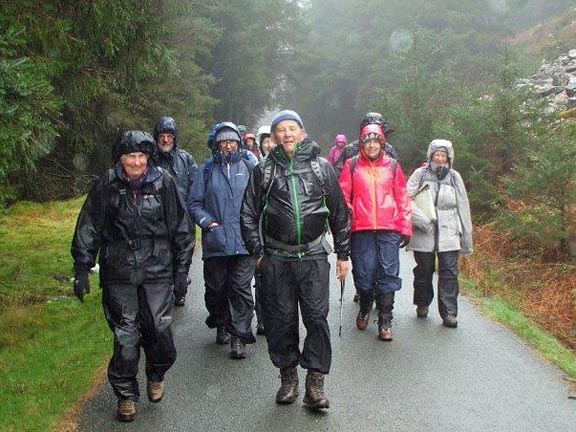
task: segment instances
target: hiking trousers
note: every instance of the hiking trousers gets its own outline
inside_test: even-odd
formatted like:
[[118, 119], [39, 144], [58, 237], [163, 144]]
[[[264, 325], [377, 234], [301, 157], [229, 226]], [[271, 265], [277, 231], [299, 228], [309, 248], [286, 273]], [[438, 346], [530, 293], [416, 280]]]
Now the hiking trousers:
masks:
[[138, 401], [139, 395], [137, 376], [141, 348], [143, 348], [146, 360], [145, 367], [147, 379], [154, 381], [162, 381], [167, 370], [172, 366], [176, 359], [176, 351], [171, 330], [172, 316], [172, 311], [174, 300], [171, 283], [144, 283], [140, 285], [122, 284], [107, 285], [103, 289], [103, 306], [106, 319], [114, 335], [114, 352], [108, 366], [108, 378], [117, 398]]
[[359, 297], [360, 309], [364, 315], [371, 310], [375, 299], [379, 307], [379, 325], [389, 328], [393, 317], [394, 292], [402, 288], [402, 280], [399, 276], [399, 248], [400, 234], [395, 231], [363, 231], [351, 233], [351, 256], [353, 268], [352, 270], [354, 282]]
[[205, 303], [209, 315], [205, 322], [209, 328], [225, 326], [229, 334], [240, 337], [245, 344], [255, 343], [255, 338], [252, 329], [252, 321], [254, 313], [254, 300], [252, 295], [251, 282], [254, 274], [255, 260], [251, 255], [239, 255], [235, 256], [213, 257], [204, 259]]
[[420, 252], [414, 251], [414, 257], [416, 262], [416, 266], [413, 271], [414, 275], [414, 290], [413, 303], [416, 305], [429, 306], [434, 298], [433, 281], [433, 274], [435, 270], [436, 256], [438, 259], [438, 308], [440, 316], [443, 318], [448, 315], [457, 316], [458, 312], [458, 307], [457, 300], [459, 293], [459, 287], [458, 276], [459, 272], [458, 265], [459, 251], [439, 252]]
[[[261, 280], [260, 296], [269, 354], [272, 362], [278, 369], [299, 364], [305, 369], [313, 369], [326, 375], [330, 370], [332, 353], [329, 328], [327, 320], [329, 308], [329, 279], [330, 267], [325, 254], [316, 259], [289, 261], [281, 260], [266, 253], [260, 264]], [[301, 352], [299, 346], [299, 306], [302, 314], [302, 321], [307, 331]]]

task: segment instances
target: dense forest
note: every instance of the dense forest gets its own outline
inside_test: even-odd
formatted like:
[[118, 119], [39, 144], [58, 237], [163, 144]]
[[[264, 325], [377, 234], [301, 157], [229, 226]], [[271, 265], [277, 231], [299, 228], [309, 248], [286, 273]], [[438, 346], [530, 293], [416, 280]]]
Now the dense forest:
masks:
[[[399, 159], [408, 173], [422, 162], [429, 140], [443, 136], [455, 142], [457, 168], [465, 176], [477, 222], [497, 220], [544, 249], [560, 250], [558, 256], [571, 257], [570, 239], [575, 237], [574, 220], [576, 149], [574, 123], [543, 109], [543, 103], [516, 84], [519, 78], [532, 75], [542, 59], [527, 56], [524, 47], [513, 42], [516, 35], [555, 17], [573, 13], [571, 0], [432, 0], [425, 2], [414, 0], [211, 0], [98, 0], [58, 1], [4, 0], [0, 15], [0, 110], [0, 205], [24, 199], [42, 201], [67, 198], [82, 193], [91, 179], [110, 163], [110, 145], [122, 129], [152, 129], [159, 116], [172, 115], [179, 124], [182, 145], [201, 161], [207, 155], [206, 132], [214, 121], [229, 120], [256, 128], [258, 119], [268, 110], [291, 107], [301, 113], [310, 134], [327, 150], [337, 132], [355, 138], [360, 117], [367, 111], [381, 111], [394, 131], [388, 138], [399, 150]], [[553, 33], [547, 55], [552, 58], [574, 47]]]

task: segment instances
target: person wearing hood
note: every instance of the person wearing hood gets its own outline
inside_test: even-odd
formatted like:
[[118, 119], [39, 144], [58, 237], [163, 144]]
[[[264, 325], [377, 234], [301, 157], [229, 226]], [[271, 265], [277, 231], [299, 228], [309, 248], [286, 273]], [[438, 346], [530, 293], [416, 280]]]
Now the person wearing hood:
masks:
[[249, 253], [242, 238], [240, 228], [240, 210], [244, 193], [249, 181], [250, 173], [257, 162], [249, 157], [251, 153], [244, 149], [240, 134], [235, 124], [226, 121], [215, 125], [209, 134], [208, 145], [212, 151], [212, 157], [199, 168], [188, 203], [188, 209], [194, 221], [202, 230], [202, 246], [204, 266], [205, 294], [205, 304], [209, 314], [206, 323], [209, 328], [216, 328], [216, 343], [222, 345], [230, 343], [230, 356], [234, 359], [246, 359], [245, 345], [255, 343], [251, 325], [254, 309], [254, 302], [251, 289], [251, 283], [254, 273], [255, 260]]
[[74, 292], [82, 302], [85, 294], [90, 292], [89, 271], [95, 265], [97, 256], [100, 267], [100, 285], [105, 316], [114, 335], [114, 351], [108, 367], [108, 378], [118, 400], [118, 418], [122, 421], [132, 421], [136, 414], [136, 403], [140, 397], [137, 376], [141, 347], [146, 357], [147, 395], [153, 404], [161, 401], [164, 391], [164, 375], [177, 358], [171, 328], [174, 298], [173, 289], [177, 292], [184, 290], [187, 284], [187, 274], [194, 250], [193, 224], [180, 196], [174, 179], [167, 172], [151, 163], [156, 141], [149, 134], [137, 130], [123, 133], [113, 146], [114, 166], [95, 183], [88, 195], [78, 217], [71, 248], [75, 271]]
[[[329, 281], [330, 265], [327, 258], [332, 249], [326, 238], [328, 225], [332, 231], [337, 259], [336, 272], [338, 279], [344, 279], [348, 271], [350, 250], [350, 231], [349, 212], [333, 169], [326, 160], [319, 157], [320, 147], [308, 138], [300, 117], [295, 111], [285, 110], [275, 115], [271, 123], [271, 132], [278, 145], [252, 173], [242, 206], [241, 219], [242, 235], [251, 254], [256, 257], [262, 280], [262, 309], [269, 354], [273, 364], [280, 369], [281, 385], [275, 396], [278, 404], [292, 404], [299, 395], [298, 365], [307, 370], [304, 403], [315, 409], [329, 408], [329, 402], [324, 393], [324, 379], [330, 370], [332, 353], [327, 319], [329, 308]], [[299, 305], [306, 333], [302, 351], [299, 346]]]
[[[187, 202], [192, 185], [198, 169], [198, 166], [192, 155], [186, 151], [178, 147], [179, 143], [179, 135], [175, 120], [170, 117], [162, 117], [155, 126], [154, 131], [154, 138], [156, 141], [155, 161], [156, 165], [166, 170], [173, 176], [176, 181], [179, 191], [184, 203]], [[175, 306], [184, 306], [187, 289], [182, 293], [175, 293]], [[194, 235], [193, 231], [190, 235]]]
[[378, 338], [383, 341], [390, 341], [394, 338], [391, 329], [395, 294], [402, 286], [402, 281], [399, 277], [399, 249], [407, 245], [412, 235], [412, 212], [405, 177], [399, 164], [384, 152], [385, 136], [381, 127], [376, 124], [368, 124], [362, 130], [360, 136], [361, 147], [359, 155], [347, 160], [339, 180], [348, 206], [351, 212], [351, 235], [353, 273], [354, 283], [359, 296], [360, 310], [356, 319], [356, 325], [359, 330], [364, 330], [368, 327], [370, 314], [375, 300], [378, 307]]
[[272, 140], [271, 133], [269, 124], [264, 126], [261, 126], [258, 130], [256, 137], [256, 143], [260, 151], [261, 158], [260, 161], [262, 162], [271, 151], [276, 147], [276, 143]]
[[[338, 159], [336, 159], [334, 167], [339, 178], [345, 162], [359, 153], [361, 146], [360, 140], [355, 140], [345, 146]], [[382, 114], [375, 112], [367, 112], [362, 119], [360, 125], [359, 130], [360, 134], [364, 127], [370, 124], [375, 124], [380, 126], [384, 132], [386, 139], [393, 131], [385, 122]], [[387, 155], [392, 158], [398, 160], [397, 150], [386, 140], [384, 147], [384, 150]]]
[[329, 151], [327, 158], [328, 162], [333, 166], [335, 165], [337, 160], [339, 159], [347, 144], [347, 137], [342, 134], [338, 134], [335, 138], [335, 144]]
[[407, 248], [413, 251], [416, 264], [414, 271], [414, 292], [413, 301], [416, 306], [416, 315], [421, 318], [427, 317], [430, 305], [434, 297], [433, 282], [433, 274], [438, 263], [438, 281], [437, 286], [438, 310], [444, 326], [452, 328], [457, 327], [459, 284], [458, 279], [459, 269], [458, 264], [459, 254], [471, 254], [473, 250], [471, 213], [465, 185], [460, 174], [453, 169], [454, 151], [452, 142], [442, 139], [435, 139], [429, 145], [427, 153], [427, 163], [415, 170], [408, 180], [408, 188], [412, 197], [421, 192], [430, 194], [429, 200], [433, 206], [433, 212], [427, 212], [413, 202], [413, 215], [414, 235]]
[[246, 133], [244, 136], [244, 142], [248, 151], [252, 152], [257, 159], [260, 160], [261, 156], [258, 146], [256, 143], [256, 136], [252, 133]]

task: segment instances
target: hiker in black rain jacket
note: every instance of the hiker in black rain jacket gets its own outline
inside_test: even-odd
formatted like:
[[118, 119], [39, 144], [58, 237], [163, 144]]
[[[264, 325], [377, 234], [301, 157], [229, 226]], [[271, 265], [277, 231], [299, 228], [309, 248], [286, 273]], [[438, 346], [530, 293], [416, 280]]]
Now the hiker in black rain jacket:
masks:
[[188, 204], [188, 209], [194, 221], [202, 230], [202, 258], [204, 262], [205, 304], [209, 314], [205, 324], [210, 328], [216, 328], [216, 343], [222, 345], [230, 343], [231, 349], [230, 354], [231, 358], [240, 360], [246, 357], [245, 344], [253, 344], [255, 340], [251, 326], [254, 310], [254, 302], [250, 285], [254, 274], [254, 259], [247, 250], [240, 232], [240, 209], [251, 171], [258, 162], [252, 153], [243, 148], [242, 140], [236, 125], [230, 122], [223, 122], [216, 125], [209, 134], [208, 145], [214, 155], [199, 168]]
[[[323, 392], [324, 376], [330, 372], [331, 358], [330, 330], [328, 325], [330, 265], [327, 258], [332, 249], [326, 239], [328, 225], [334, 236], [334, 246], [337, 256], [337, 277], [343, 280], [348, 272], [348, 258], [350, 254], [350, 230], [349, 211], [334, 171], [325, 159], [319, 158], [320, 147], [307, 138], [301, 118], [294, 111], [286, 110], [278, 113], [271, 122], [271, 131], [277, 146], [253, 172], [250, 183], [245, 195], [241, 213], [242, 233], [248, 249], [256, 258], [262, 279], [261, 290], [262, 313], [270, 357], [274, 365], [280, 369], [281, 386], [276, 395], [276, 402], [280, 404], [292, 404], [298, 396], [298, 379], [297, 366], [307, 369], [305, 403], [316, 409], [328, 408], [329, 403]], [[299, 345], [299, 305], [307, 332], [301, 353]]]
[[139, 131], [128, 131], [121, 135], [112, 148], [115, 166], [100, 178], [91, 189], [78, 217], [71, 250], [75, 269], [75, 292], [82, 302], [84, 294], [90, 291], [88, 276], [89, 270], [95, 265], [97, 256], [100, 264], [100, 285], [103, 291], [103, 305], [106, 318], [114, 336], [114, 352], [108, 367], [108, 377], [118, 399], [118, 418], [123, 421], [134, 420], [139, 393], [137, 377], [140, 347], [144, 349], [146, 360], [147, 391], [150, 401], [159, 402], [164, 392], [164, 375], [177, 358], [171, 330], [173, 301], [173, 284], [177, 291], [187, 284], [187, 274], [191, 261], [194, 247], [193, 224], [178, 193], [175, 181], [167, 172], [150, 164], [156, 143], [149, 134]]
[[[156, 141], [155, 164], [169, 172], [175, 179], [181, 196], [184, 203], [186, 203], [190, 194], [191, 188], [198, 169], [198, 165], [190, 153], [178, 147], [179, 143], [179, 134], [175, 120], [170, 117], [162, 117], [155, 126], [154, 131], [154, 138]], [[185, 297], [187, 290], [181, 293], [175, 293], [175, 306], [185, 306]]]
[[[179, 147], [179, 133], [174, 119], [170, 117], [162, 117], [155, 126], [154, 131], [154, 138], [157, 144], [157, 150], [155, 154], [155, 161], [156, 165], [168, 171], [175, 179], [183, 200], [186, 203], [188, 199], [191, 189], [194, 180], [198, 169], [198, 165], [192, 155]], [[161, 135], [165, 135], [166, 143], [160, 139]]]

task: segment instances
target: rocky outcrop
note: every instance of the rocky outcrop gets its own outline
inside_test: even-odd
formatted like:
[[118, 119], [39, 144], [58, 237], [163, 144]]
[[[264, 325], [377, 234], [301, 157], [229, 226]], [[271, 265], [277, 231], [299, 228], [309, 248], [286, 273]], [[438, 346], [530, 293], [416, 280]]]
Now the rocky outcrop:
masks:
[[576, 106], [576, 49], [571, 49], [567, 54], [559, 57], [550, 63], [544, 63], [532, 77], [528, 79], [522, 79], [517, 82], [518, 87], [523, 87], [528, 86], [537, 94], [548, 99], [549, 103], [548, 108], [550, 112], [570, 110]]

